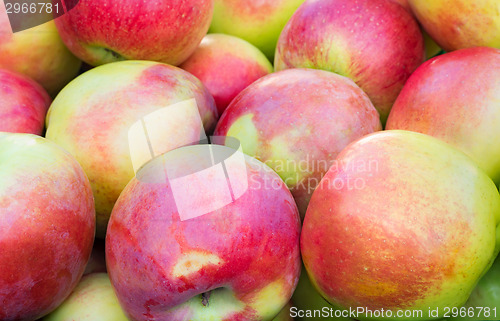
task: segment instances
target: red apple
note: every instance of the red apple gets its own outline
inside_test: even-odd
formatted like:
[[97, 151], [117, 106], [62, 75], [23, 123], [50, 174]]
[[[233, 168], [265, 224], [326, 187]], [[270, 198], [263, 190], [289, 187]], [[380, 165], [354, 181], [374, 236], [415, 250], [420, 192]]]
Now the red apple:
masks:
[[425, 63], [411, 76], [395, 103], [387, 124], [387, 129], [404, 129], [424, 133], [441, 139], [455, 146], [470, 156], [492, 177], [495, 182], [500, 183], [500, 146], [494, 137], [500, 137], [500, 49], [478, 47], [460, 50], [437, 57]]
[[[174, 65], [180, 64], [192, 54], [208, 30], [212, 16], [213, 8], [213, 0], [159, 0], [155, 1], [139, 0], [79, 0], [77, 5], [67, 13], [55, 20], [56, 25], [65, 44], [75, 55], [87, 63], [94, 66], [126, 59], [149, 60], [162, 62]], [[65, 5], [69, 0], [61, 0]]]
[[411, 74], [424, 60], [424, 46], [422, 34], [416, 21], [401, 5], [388, 0], [322, 0], [324, 1], [308, 0], [296, 11], [283, 30], [278, 42], [275, 59], [275, 70], [301, 67], [328, 70], [350, 78], [366, 92], [379, 112], [384, 123], [394, 102], [407, 79]]
[[[110, 278], [122, 307], [132, 320], [170, 320], [183, 321], [194, 320], [247, 321], [272, 320], [289, 301], [297, 283], [300, 271], [299, 237], [300, 231], [300, 220], [296, 206], [288, 189], [278, 175], [261, 162], [225, 146], [215, 145], [196, 145], [177, 149], [160, 156], [145, 165], [123, 191], [114, 208], [110, 219], [106, 241], [106, 257]], [[237, 152], [242, 163], [230, 156], [212, 166], [204, 166], [209, 160], [208, 151], [218, 159], [221, 154]]]
[[94, 204], [90, 184], [81, 167], [71, 155], [55, 144], [39, 136], [23, 134], [0, 133], [0, 214], [0, 320], [35, 320], [55, 309], [70, 293], [80, 280], [91, 252], [95, 229], [95, 219]]
[[419, 21], [424, 28], [429, 34], [444, 50], [449, 51], [471, 47], [482, 46], [486, 46], [500, 48], [500, 10], [498, 0], [408, 0], [412, 10]]
[[44, 119], [51, 102], [50, 98], [46, 91], [38, 84], [34, 81], [18, 73], [0, 69], [0, 132], [27, 133], [42, 135], [44, 128]]
[[[171, 149], [190, 143], [197, 143], [204, 134], [204, 128], [209, 132], [213, 130], [217, 117], [217, 111], [212, 97], [199, 80], [184, 70], [161, 63], [142, 61], [124, 61], [97, 67], [81, 75], [64, 88], [51, 105], [47, 118], [47, 130], [46, 137], [54, 141], [69, 151], [80, 163], [89, 177], [95, 195], [97, 218], [97, 236], [101, 238], [105, 236], [107, 222], [115, 201], [142, 163], [150, 157], [148, 148], [134, 147], [129, 140], [130, 135], [139, 142], [145, 130], [132, 131], [133, 125], [149, 117], [158, 123], [147, 133], [153, 141], [154, 152], [158, 155]], [[193, 106], [182, 102], [194, 100]]]
[[[60, 37], [53, 21], [48, 22], [33, 28], [14, 33], [13, 34], [6, 10], [4, 6], [4, 1], [0, 0], [0, 68], [8, 69], [17, 72], [21, 73], [33, 79], [45, 88], [50, 95], [54, 96], [70, 81], [77, 75], [81, 65], [81, 61], [72, 54], [66, 47]], [[49, 21], [52, 17], [52, 13], [40, 13], [36, 13], [37, 19], [46, 14], [46, 20]], [[11, 4], [20, 2], [9, 1]], [[20, 14], [15, 15], [18, 19]]]
[[[492, 180], [467, 156], [453, 147], [433, 137], [415, 132], [389, 130], [368, 135], [345, 148], [337, 158], [337, 166], [332, 166], [314, 192], [305, 217], [301, 238], [302, 258], [311, 281], [325, 299], [339, 308], [365, 309], [356, 318], [370, 319], [368, 310], [386, 311], [385, 316], [373, 319], [429, 320], [442, 318], [446, 307], [450, 308], [463, 306], [481, 276], [488, 271], [500, 248], [500, 196]], [[433, 319], [428, 310], [440, 309]]]
[[222, 33], [236, 36], [246, 40], [259, 48], [271, 61], [274, 56], [277, 41], [282, 30], [285, 25], [295, 11], [305, 0], [260, 0], [256, 1], [240, 0], [214, 0], [214, 12], [209, 32], [216, 33]]
[[218, 110], [220, 116], [236, 95], [256, 80], [274, 71], [273, 67], [265, 55], [254, 46], [246, 41], [233, 36], [221, 34], [209, 34], [202, 41], [200, 45], [193, 55], [179, 67], [191, 73], [203, 82], [214, 98]]
[[234, 137], [241, 141], [243, 151], [265, 163], [277, 172], [291, 190], [303, 218], [310, 197], [324, 174], [333, 163], [338, 153], [351, 142], [365, 135], [382, 129], [378, 114], [366, 94], [353, 82], [349, 79], [327, 71], [308, 69], [292, 69], [271, 74], [260, 79], [241, 92], [232, 102], [217, 124], [215, 135]]

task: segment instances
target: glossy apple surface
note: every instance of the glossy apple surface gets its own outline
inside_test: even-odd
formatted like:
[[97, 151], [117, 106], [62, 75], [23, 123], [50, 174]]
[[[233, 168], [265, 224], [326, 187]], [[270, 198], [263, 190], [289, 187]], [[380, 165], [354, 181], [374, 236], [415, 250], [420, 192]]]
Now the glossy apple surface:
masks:
[[339, 154], [337, 160], [340, 165], [329, 170], [313, 195], [305, 217], [301, 238], [302, 258], [312, 282], [325, 299], [339, 308], [364, 307], [373, 310], [392, 310], [396, 319], [396, 310], [423, 310], [422, 316], [400, 318], [407, 320], [429, 320], [428, 309], [439, 308], [438, 319], [443, 317], [444, 307], [460, 307], [465, 303], [480, 277], [489, 269], [499, 250], [500, 196], [492, 180], [467, 156], [453, 147], [431, 136], [407, 131], [385, 131], [366, 136], [350, 145]]
[[200, 45], [193, 54], [180, 67], [200, 79], [210, 92], [214, 98], [216, 103], [219, 115], [221, 115], [229, 104], [239, 92], [258, 79], [274, 71], [273, 67], [264, 54], [254, 46], [246, 41], [233, 36], [221, 34], [209, 34], [202, 41]]
[[274, 65], [276, 70], [295, 68], [310, 68], [328, 70], [350, 78], [366, 92], [379, 112], [384, 123], [395, 100], [405, 82], [411, 74], [424, 60], [424, 44], [422, 34], [416, 21], [401, 5], [388, 0], [361, 0], [357, 1], [345, 0], [308, 0], [296, 11], [283, 30], [278, 41]]
[[95, 273], [84, 276], [68, 298], [54, 311], [40, 321], [94, 321], [98, 320], [107, 321], [130, 321], [125, 315], [119, 303], [108, 276], [106, 273]]
[[[262, 163], [241, 153], [243, 166], [228, 170], [229, 176], [220, 178], [209, 175], [205, 179], [189, 176], [183, 185], [197, 194], [209, 193], [192, 200], [184, 195], [176, 195], [176, 184], [163, 173], [170, 171], [152, 164], [162, 164], [174, 153], [182, 160], [173, 171], [195, 168], [199, 162], [207, 160], [193, 153], [200, 145], [182, 148], [162, 155], [144, 166], [142, 177], [151, 177], [159, 180], [153, 182], [138, 178], [132, 179], [118, 199], [110, 219], [106, 241], [106, 259], [111, 280], [121, 304], [130, 317], [135, 320], [174, 320], [181, 321], [196, 320], [247, 321], [272, 320], [289, 301], [297, 283], [300, 271], [299, 237], [300, 231], [300, 218], [292, 196], [286, 186], [276, 173]], [[218, 201], [221, 195], [227, 195], [229, 186], [233, 187], [248, 182], [246, 191], [227, 205], [201, 215], [191, 216], [192, 212]], [[183, 219], [181, 202], [182, 198], [191, 207], [187, 218]], [[230, 147], [218, 146], [224, 150]]]
[[[106, 225], [114, 203], [127, 183], [134, 177], [134, 172], [129, 141], [129, 131], [132, 125], [149, 114], [184, 100], [196, 99], [199, 115], [207, 131], [211, 131], [215, 125], [217, 113], [213, 99], [200, 81], [190, 74], [178, 68], [160, 63], [141, 61], [123, 61], [94, 68], [75, 79], [60, 93], [51, 106], [47, 118], [47, 130], [46, 137], [54, 141], [69, 151], [80, 162], [91, 182], [96, 202], [97, 222], [97, 235], [101, 238], [105, 237]], [[165, 120], [165, 127], [150, 133], [150, 138], [155, 139], [162, 153], [176, 146], [180, 142], [199, 140], [203, 127], [184, 110], [175, 108]]]
[[209, 32], [216, 33], [221, 33], [233, 35], [246, 40], [254, 45], [262, 51], [268, 58], [272, 60], [274, 56], [277, 41], [282, 30], [285, 25], [295, 11], [305, 0], [261, 0], [257, 1], [237, 0], [214, 0], [214, 8], [213, 19], [211, 23]]
[[379, 116], [366, 94], [353, 82], [349, 79], [327, 71], [307, 69], [293, 69], [274, 73], [262, 78], [248, 87], [235, 98], [217, 124], [215, 135], [235, 137], [240, 140], [245, 153], [262, 161], [275, 170], [285, 182], [292, 192], [302, 217], [305, 213], [310, 197], [324, 174], [333, 163], [338, 153], [351, 142], [365, 135], [382, 129]]
[[386, 128], [416, 131], [436, 137], [458, 148], [473, 158], [496, 183], [500, 183], [500, 147], [492, 137], [500, 137], [500, 59], [500, 49], [479, 47], [459, 50], [439, 56], [425, 63], [411, 76], [394, 105], [388, 120]]
[[0, 68], [0, 132], [27, 133], [39, 135], [43, 135], [46, 114], [51, 102], [50, 98], [46, 91], [38, 84], [34, 81], [23, 75]]
[[500, 48], [500, 12], [498, 0], [477, 0], [473, 1], [465, 0], [408, 0], [412, 10], [419, 21], [424, 28], [435, 41], [446, 51], [451, 51], [464, 48], [484, 46]]
[[33, 28], [14, 33], [12, 32], [7, 13], [2, 0], [0, 0], [0, 68], [8, 69], [17, 72], [21, 73], [33, 79], [44, 87], [51, 96], [55, 96], [63, 87], [77, 75], [81, 65], [81, 61], [72, 54], [65, 46], [60, 37], [53, 21], [48, 22]]
[[0, 320], [34, 320], [52, 311], [66, 298], [77, 284], [82, 275], [91, 252], [95, 229], [95, 214], [91, 188], [88, 180], [79, 164], [71, 155], [55, 144], [39, 136], [24, 134], [0, 133], [0, 214]]
[[[74, 54], [87, 63], [94, 66], [122, 60], [145, 60], [158, 61], [174, 65], [180, 64], [191, 55], [207, 32], [212, 17], [213, 7], [213, 0], [160, 0], [156, 1], [142, 0], [79, 0], [77, 5], [67, 13], [55, 20], [56, 25], [63, 41]], [[63, 0], [65, 4], [71, 0]]]

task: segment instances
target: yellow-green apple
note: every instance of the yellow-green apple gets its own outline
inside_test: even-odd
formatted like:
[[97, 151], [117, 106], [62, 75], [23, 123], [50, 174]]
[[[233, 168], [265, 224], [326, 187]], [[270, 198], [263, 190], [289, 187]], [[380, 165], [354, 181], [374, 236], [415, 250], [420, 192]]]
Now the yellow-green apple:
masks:
[[[127, 183], [134, 177], [135, 171], [132, 157], [137, 157], [136, 153], [131, 151], [128, 139], [130, 127], [144, 117], [156, 111], [164, 112], [162, 125], [150, 132], [150, 137], [155, 139], [158, 154], [188, 143], [199, 141], [203, 133], [202, 120], [206, 130], [210, 132], [215, 126], [217, 111], [212, 97], [198, 79], [182, 69], [161, 63], [142, 61], [123, 61], [97, 67], [79, 76], [61, 91], [52, 104], [47, 115], [47, 137], [67, 149], [80, 163], [89, 177], [95, 197], [97, 218], [97, 236], [103, 238], [106, 230], [106, 225], [114, 203]], [[187, 108], [169, 107], [188, 99], [195, 99], [197, 107], [194, 112]]]
[[[295, 291], [292, 297], [293, 306], [290, 311], [290, 316], [295, 316], [297, 320], [310, 321], [352, 321], [355, 319], [349, 318], [350, 312], [349, 310], [345, 310], [345, 312], [338, 310], [324, 299], [313, 286], [309, 278], [305, 269], [303, 268]], [[335, 311], [339, 311], [337, 315], [335, 315]]]
[[[218, 145], [195, 145], [179, 148], [161, 155], [146, 164], [130, 182], [121, 194], [113, 209], [106, 237], [106, 259], [110, 278], [122, 307], [132, 320], [166, 320], [186, 321], [190, 320], [245, 321], [272, 320], [289, 301], [297, 283], [300, 271], [300, 254], [299, 250], [300, 220], [292, 195], [279, 176], [263, 163], [229, 147]], [[211, 166], [204, 165], [210, 157], [205, 155], [206, 147], [214, 158], [229, 151], [232, 156]]]
[[[427, 32], [423, 31], [424, 41], [426, 54], [426, 58], [429, 59], [433, 57], [437, 54], [442, 50], [435, 42], [427, 33]], [[403, 6], [407, 11], [413, 14], [409, 3], [408, 0], [390, 0], [396, 2]]]
[[[94, 66], [122, 60], [147, 60], [163, 62], [173, 65], [178, 65], [188, 58], [194, 51], [208, 30], [213, 12], [213, 0], [159, 0], [155, 1], [139, 0], [79, 0], [77, 5], [71, 10], [55, 20], [56, 25], [62, 39], [69, 49], [78, 57], [87, 63]], [[68, 5], [71, 0], [62, 0], [63, 4]]]
[[219, 115], [221, 115], [226, 108], [236, 95], [249, 85], [258, 79], [274, 71], [273, 67], [264, 54], [254, 46], [246, 41], [233, 36], [221, 34], [208, 34], [203, 40], [193, 55], [188, 58], [180, 67], [196, 76], [207, 88], [215, 99]]
[[55, 310], [40, 321], [129, 321], [122, 309], [119, 303], [108, 276], [106, 273], [93, 273], [84, 276], [68, 298]]
[[481, 279], [476, 286], [465, 305], [457, 310], [450, 311], [449, 316], [452, 317], [448, 320], [498, 320], [500, 315], [500, 260], [498, 257], [488, 271]]
[[273, 59], [277, 42], [282, 29], [295, 11], [305, 0], [261, 0], [257, 1], [237, 0], [214, 0], [214, 10], [209, 32], [214, 33], [221, 33], [233, 35], [246, 40], [254, 45], [262, 51], [269, 59]]
[[[0, 0], [0, 67], [24, 74], [38, 82], [48, 91], [50, 95], [54, 96], [70, 81], [77, 75], [81, 65], [81, 61], [74, 56], [65, 46], [60, 37], [53, 21], [48, 22], [33, 28], [14, 33], [13, 34], [3, 0]], [[45, 14], [52, 16], [49, 12]], [[47, 22], [51, 19], [47, 17]]]
[[410, 13], [397, 3], [385, 0], [322, 0], [308, 0], [296, 11], [281, 33], [276, 49], [275, 70], [301, 67], [328, 70], [350, 78], [366, 92], [379, 112], [382, 122], [384, 123], [394, 102], [407, 79], [411, 74], [424, 60], [424, 44], [422, 34], [417, 23]]
[[81, 167], [72, 156], [54, 143], [36, 135], [13, 133], [0, 133], [0, 301], [0, 320], [35, 320], [50, 312], [63, 302], [77, 284], [83, 273], [91, 252], [95, 229], [95, 220], [94, 205], [90, 184]]
[[324, 174], [333, 163], [338, 153], [351, 142], [365, 135], [382, 129], [378, 114], [366, 94], [350, 79], [327, 71], [308, 69], [290, 69], [268, 75], [260, 79], [241, 92], [232, 102], [217, 124], [215, 135], [235, 137], [241, 142], [243, 151], [265, 163], [277, 172], [291, 190], [303, 218], [312, 193]]
[[[408, 131], [389, 130], [368, 135], [351, 144], [338, 155], [337, 164], [326, 173], [311, 199], [305, 218], [301, 236], [302, 258], [311, 281], [325, 299], [337, 307], [359, 309], [358, 319], [425, 320], [442, 318], [446, 308], [461, 307], [467, 300], [481, 276], [489, 269], [499, 250], [500, 196], [493, 182], [468, 156], [446, 143], [431, 136]], [[428, 310], [439, 308], [438, 315], [430, 316]]]
[[90, 258], [85, 268], [84, 275], [94, 273], [102, 273], [100, 272], [107, 273], [105, 258], [105, 248], [104, 241], [100, 239], [95, 239], [94, 243]]
[[394, 105], [387, 123], [387, 129], [399, 129], [415, 131], [437, 137], [457, 147], [474, 159], [496, 183], [500, 183], [500, 147], [492, 137], [500, 137], [500, 49], [484, 47], [477, 47], [459, 50], [439, 56], [425, 63], [410, 77]]
[[291, 307], [292, 309], [292, 302], [288, 302], [274, 319], [271, 320], [274, 321], [293, 321], [296, 319], [292, 317], [291, 318], [290, 311]]
[[11, 71], [0, 69], [0, 132], [27, 133], [42, 135], [44, 128], [44, 120], [51, 101], [50, 97], [47, 93], [39, 84], [25, 76]]
[[451, 51], [459, 49], [480, 46], [486, 46], [500, 48], [500, 3], [496, 0], [477, 0], [473, 1], [467, 0], [408, 0], [412, 10], [418, 20], [431, 37], [446, 51]]

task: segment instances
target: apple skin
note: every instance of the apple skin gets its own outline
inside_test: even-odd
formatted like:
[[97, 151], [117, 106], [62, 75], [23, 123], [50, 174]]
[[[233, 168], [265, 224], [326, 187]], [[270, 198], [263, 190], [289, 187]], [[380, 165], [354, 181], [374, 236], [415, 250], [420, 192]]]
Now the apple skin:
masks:
[[[368, 307], [373, 310], [423, 310], [423, 320], [429, 320], [428, 309], [439, 307], [441, 319], [445, 307], [458, 307], [464, 304], [480, 278], [490, 267], [499, 250], [500, 196], [493, 182], [470, 158], [450, 145], [430, 136], [414, 132], [389, 130], [368, 135], [345, 148], [336, 159], [340, 165], [330, 169], [313, 195], [305, 217], [301, 238], [302, 258], [311, 281], [326, 300], [340, 308]], [[359, 181], [358, 188], [348, 188], [348, 181]]]
[[497, 0], [477, 0], [473, 1], [465, 0], [408, 0], [412, 10], [416, 17], [423, 27], [436, 42], [446, 51], [451, 51], [464, 48], [484, 46], [500, 48], [500, 10]]
[[500, 137], [500, 72], [500, 49], [478, 47], [459, 50], [439, 56], [427, 62], [415, 71], [406, 84], [394, 105], [388, 120], [386, 128], [416, 131], [436, 137], [458, 148], [473, 158], [496, 183], [500, 183], [500, 147], [492, 137]]
[[237, 138], [241, 142], [243, 151], [247, 154], [258, 159], [275, 170], [285, 182], [292, 192], [302, 217], [306, 211], [308, 203], [314, 189], [333, 162], [340, 151], [351, 142], [365, 135], [382, 129], [378, 114], [366, 94], [353, 82], [349, 79], [327, 71], [308, 69], [290, 69], [265, 76], [248, 87], [236, 97], [219, 120], [214, 135], [219, 136], [229, 136]]
[[[126, 59], [131, 60], [148, 60], [162, 62], [173, 65], [179, 65], [191, 55], [207, 32], [213, 14], [213, 0], [160, 0], [156, 1], [142, 0], [80, 0], [73, 9], [55, 20], [56, 25], [63, 41], [74, 54], [85, 62], [94, 66]], [[69, 0], [62, 0], [63, 4]]]
[[11, 71], [0, 69], [0, 132], [23, 133], [42, 135], [44, 128], [44, 119], [51, 102], [49, 95], [39, 84], [25, 76]]
[[[294, 306], [301, 310], [321, 310], [326, 307], [330, 309], [335, 309], [335, 307], [329, 304], [318, 292], [314, 287], [308, 277], [307, 272], [303, 267], [302, 271], [295, 291], [292, 297], [292, 299]], [[352, 321], [355, 320], [347, 317], [325, 317], [311, 317], [297, 318], [297, 320], [302, 321]]]
[[220, 116], [236, 95], [249, 85], [258, 79], [274, 71], [273, 66], [262, 52], [254, 46], [246, 41], [233, 36], [221, 34], [208, 34], [203, 40], [192, 56], [179, 66], [192, 74], [202, 81], [214, 98]]
[[[188, 220], [180, 220], [170, 183], [151, 183], [135, 178], [125, 188], [113, 209], [106, 238], [106, 259], [110, 278], [122, 306], [132, 320], [186, 321], [191, 320], [244, 321], [272, 320], [289, 301], [297, 283], [300, 271], [300, 254], [299, 250], [300, 220], [297, 208], [287, 187], [275, 172], [259, 161], [244, 154], [246, 173], [241, 168], [233, 172], [233, 178], [239, 182], [248, 179], [249, 187], [244, 194], [233, 202], [219, 209]], [[231, 177], [208, 183], [195, 180], [188, 184], [194, 188], [208, 184], [215, 194], [225, 193]], [[163, 175], [163, 169], [152, 171], [150, 175], [155, 177]], [[207, 305], [203, 304], [202, 293], [210, 293]], [[157, 161], [162, 162], [167, 153], [158, 157]]]
[[[500, 312], [500, 260], [498, 257], [488, 271], [477, 284], [468, 300], [464, 306], [465, 311], [469, 308], [474, 308], [475, 313], [475, 317], [452, 317], [448, 320], [497, 320]], [[489, 317], [485, 316], [482, 312], [480, 316], [478, 307], [489, 308], [490, 313]], [[496, 312], [491, 309], [496, 308]]]
[[55, 144], [41, 137], [29, 134], [0, 133], [0, 228], [0, 303], [0, 320], [34, 320], [52, 311], [66, 298], [77, 284], [82, 275], [91, 252], [95, 229], [95, 217], [93, 197], [89, 182], [79, 164], [71, 155]]
[[130, 321], [125, 315], [119, 303], [107, 274], [105, 273], [93, 273], [84, 276], [68, 298], [54, 311], [40, 321], [93, 321], [97, 320], [108, 321]]
[[[212, 132], [217, 119], [217, 111], [212, 97], [198, 79], [179, 68], [160, 63], [141, 61], [123, 61], [96, 67], [78, 77], [62, 90], [51, 105], [47, 117], [47, 130], [46, 137], [56, 142], [70, 152], [81, 164], [90, 179], [96, 203], [97, 223], [97, 237], [104, 238], [108, 219], [114, 204], [123, 189], [134, 175], [128, 144], [128, 131], [135, 122], [152, 112], [184, 100], [195, 98], [206, 132]], [[165, 149], [174, 148], [177, 141], [190, 137], [194, 141], [200, 138], [200, 127], [187, 121], [171, 126], [170, 134], [160, 138]]]
[[4, 0], [0, 0], [0, 68], [8, 69], [17, 72], [21, 73], [33, 79], [44, 87], [53, 98], [70, 80], [77, 76], [82, 62], [72, 54], [66, 47], [62, 41], [56, 29], [54, 21], [50, 21], [39, 26], [15, 33], [12, 32], [10, 24], [3, 1]]
[[366, 92], [379, 113], [384, 124], [393, 104], [405, 82], [411, 74], [424, 60], [424, 44], [422, 34], [416, 21], [401, 5], [388, 0], [361, 0], [357, 1], [347, 0], [308, 0], [296, 11], [281, 33], [277, 46], [274, 65], [276, 70], [295, 68], [308, 68], [328, 70], [350, 78]]
[[214, 11], [209, 33], [221, 33], [233, 35], [243, 39], [253, 44], [258, 48], [272, 61], [274, 56], [276, 45], [280, 34], [283, 28], [292, 15], [305, 0], [261, 0], [257, 1], [237, 0], [214, 0]]

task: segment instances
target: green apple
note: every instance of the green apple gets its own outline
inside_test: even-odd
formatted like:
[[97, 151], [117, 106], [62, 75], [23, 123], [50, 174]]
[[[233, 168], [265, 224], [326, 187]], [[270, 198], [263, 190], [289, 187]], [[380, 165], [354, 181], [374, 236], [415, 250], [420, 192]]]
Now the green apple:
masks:
[[84, 276], [68, 298], [54, 311], [41, 320], [46, 321], [129, 321], [122, 309], [115, 294], [109, 278], [106, 273], [93, 273]]

